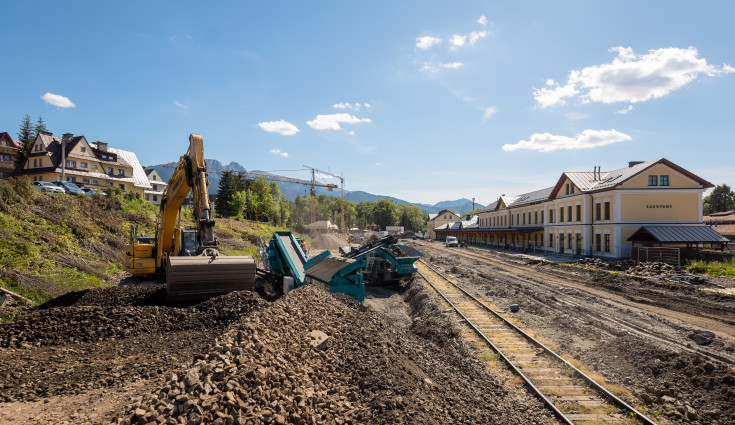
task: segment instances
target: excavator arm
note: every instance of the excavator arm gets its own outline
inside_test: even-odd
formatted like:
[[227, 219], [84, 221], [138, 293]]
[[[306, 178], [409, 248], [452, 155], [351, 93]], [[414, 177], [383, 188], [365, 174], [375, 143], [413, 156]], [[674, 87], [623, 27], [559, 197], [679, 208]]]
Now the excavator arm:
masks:
[[[155, 240], [151, 244], [150, 238], [138, 238], [133, 230], [125, 261], [125, 269], [133, 274], [166, 273], [167, 300], [175, 302], [201, 299], [235, 290], [253, 290], [256, 271], [255, 259], [251, 256], [224, 256], [219, 253], [217, 240], [214, 235], [214, 222], [209, 201], [206, 164], [203, 152], [203, 141], [201, 135], [191, 134], [189, 138], [189, 147], [186, 154], [182, 156], [163, 194], [158, 215]], [[179, 226], [180, 216], [180, 209], [190, 191], [193, 196], [193, 211], [196, 224], [196, 249], [193, 256], [182, 248], [186, 245], [182, 240], [182, 235], [192, 235]]]

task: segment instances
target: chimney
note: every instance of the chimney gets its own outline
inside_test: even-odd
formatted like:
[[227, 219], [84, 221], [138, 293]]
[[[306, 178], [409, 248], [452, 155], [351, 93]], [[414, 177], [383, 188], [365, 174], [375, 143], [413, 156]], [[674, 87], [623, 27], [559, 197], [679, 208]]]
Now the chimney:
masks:
[[103, 152], [107, 152], [108, 150], [108, 143], [100, 141], [96, 141], [97, 149]]
[[645, 161], [629, 161], [629, 168], [642, 163]]
[[64, 133], [62, 137], [62, 141], [66, 141], [69, 142], [72, 140], [74, 135], [71, 133]]
[[597, 179], [597, 168], [595, 165], [593, 168], [593, 181], [596, 181]]

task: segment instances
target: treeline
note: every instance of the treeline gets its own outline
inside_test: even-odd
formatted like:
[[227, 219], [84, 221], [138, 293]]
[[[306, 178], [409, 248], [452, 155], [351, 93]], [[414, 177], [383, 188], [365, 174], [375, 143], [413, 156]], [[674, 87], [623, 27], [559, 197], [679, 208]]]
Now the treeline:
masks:
[[[294, 202], [287, 200], [276, 182], [268, 182], [263, 176], [255, 180], [246, 178], [244, 173], [231, 170], [223, 171], [219, 186], [219, 193], [215, 206], [217, 214], [224, 217], [238, 217], [254, 220], [265, 221], [282, 226], [288, 226], [298, 231], [303, 231], [303, 227], [311, 222], [311, 198], [298, 196]], [[320, 195], [314, 198], [316, 221], [328, 220], [340, 227], [367, 229], [383, 229], [387, 226], [402, 226], [409, 231], [426, 230], [426, 216], [416, 205], [403, 205], [384, 199], [377, 202], [367, 202], [355, 203], [344, 200], [344, 227], [342, 222], [340, 198]]]

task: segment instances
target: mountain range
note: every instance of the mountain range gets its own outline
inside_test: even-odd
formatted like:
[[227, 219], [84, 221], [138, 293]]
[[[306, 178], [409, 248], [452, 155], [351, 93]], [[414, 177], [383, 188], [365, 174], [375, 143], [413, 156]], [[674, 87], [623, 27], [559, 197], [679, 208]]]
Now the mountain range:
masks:
[[[399, 204], [418, 206], [424, 213], [435, 214], [444, 209], [450, 209], [460, 213], [472, 211], [474, 202], [465, 198], [454, 200], [443, 201], [433, 204], [412, 203], [404, 200], [389, 196], [372, 194], [364, 191], [349, 191], [345, 190], [344, 199], [354, 203], [367, 202], [376, 202], [382, 199], [387, 199]], [[281, 176], [259, 170], [251, 170], [247, 173], [263, 175], [268, 179], [275, 179], [281, 191], [287, 199], [294, 201], [298, 195], [302, 197], [309, 195], [309, 181]], [[236, 162], [231, 162], [226, 165], [215, 159], [206, 159], [209, 184], [209, 193], [214, 195], [218, 192], [221, 173], [226, 170], [231, 170], [243, 172], [247, 171], [243, 166]], [[164, 181], [168, 181], [173, 173], [177, 165], [176, 161], [170, 163], [146, 166], [145, 169], [155, 169]], [[340, 197], [340, 192], [339, 188], [332, 190], [322, 187], [316, 187], [316, 193], [319, 195], [323, 194], [329, 196]], [[481, 204], [475, 203], [474, 208], [483, 208]]]

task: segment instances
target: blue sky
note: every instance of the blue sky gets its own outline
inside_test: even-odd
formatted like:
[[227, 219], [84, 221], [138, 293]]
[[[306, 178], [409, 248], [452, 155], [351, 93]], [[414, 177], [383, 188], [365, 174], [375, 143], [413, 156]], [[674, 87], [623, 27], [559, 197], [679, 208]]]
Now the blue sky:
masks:
[[[136, 152], [144, 166], [177, 160], [186, 150], [189, 132], [203, 134], [206, 156], [227, 163], [234, 160], [250, 170], [298, 170], [304, 164], [344, 175], [346, 188], [428, 203], [465, 197], [486, 205], [502, 194], [517, 194], [553, 185], [563, 171], [609, 170], [624, 167], [628, 161], [666, 158], [716, 184], [735, 185], [735, 118], [735, 2], [634, 1], [476, 2], [459, 1], [283, 2], [99, 2], [3, 2], [0, 13], [3, 17], [0, 130], [16, 134], [23, 115], [41, 116], [54, 134], [69, 132]], [[280, 173], [307, 179], [307, 171]]]

